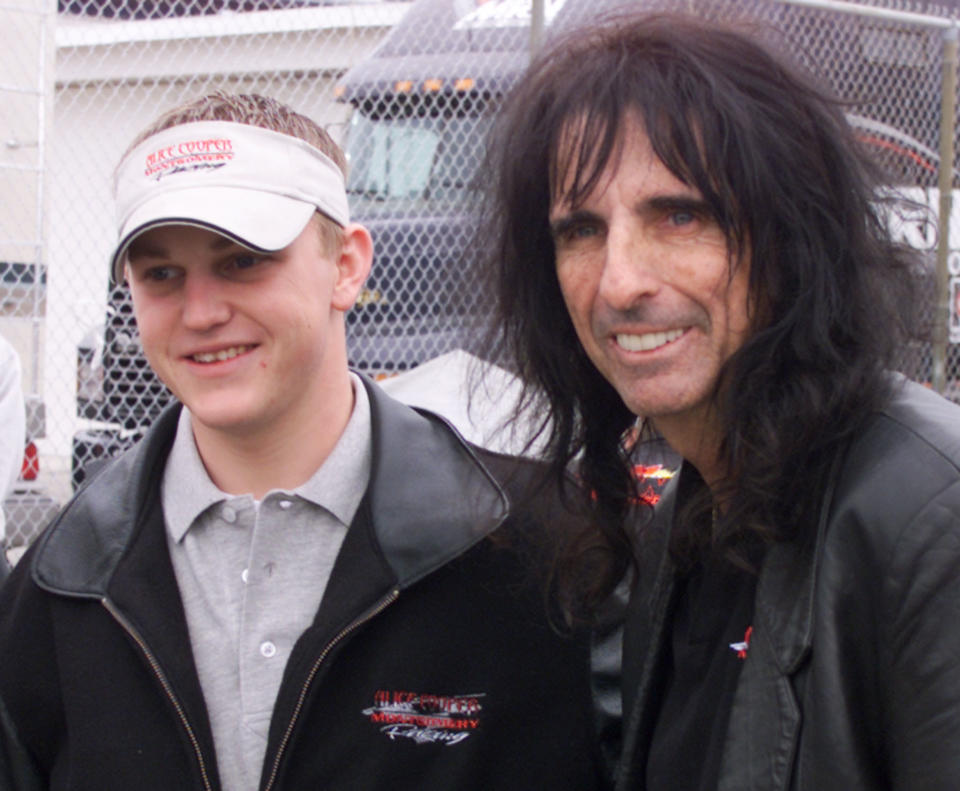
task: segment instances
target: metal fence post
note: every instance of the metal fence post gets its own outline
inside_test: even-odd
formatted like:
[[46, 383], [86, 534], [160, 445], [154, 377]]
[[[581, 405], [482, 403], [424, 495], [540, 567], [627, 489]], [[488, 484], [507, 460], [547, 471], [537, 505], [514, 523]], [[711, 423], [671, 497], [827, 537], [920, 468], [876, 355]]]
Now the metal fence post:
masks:
[[545, 15], [544, 0], [531, 0], [530, 46], [530, 55], [531, 61], [538, 51], [542, 41], [545, 22]]
[[932, 386], [938, 392], [943, 393], [946, 386], [946, 355], [949, 338], [948, 328], [950, 315], [948, 262], [950, 247], [950, 220], [952, 208], [954, 145], [954, 124], [956, 100], [958, 52], [958, 31], [955, 25], [943, 31], [943, 46], [939, 170], [939, 207], [936, 285], [934, 341], [932, 351]]

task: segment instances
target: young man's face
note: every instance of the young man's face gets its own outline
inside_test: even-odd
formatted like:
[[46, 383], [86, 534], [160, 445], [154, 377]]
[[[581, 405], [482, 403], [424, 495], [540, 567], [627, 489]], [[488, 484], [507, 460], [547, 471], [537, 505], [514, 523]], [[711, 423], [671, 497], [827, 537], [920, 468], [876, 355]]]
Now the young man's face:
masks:
[[356, 296], [353, 282], [345, 282], [339, 257], [324, 250], [314, 219], [288, 248], [268, 255], [256, 254], [211, 231], [183, 225], [154, 228], [136, 239], [128, 252], [128, 274], [144, 355], [163, 382], [190, 409], [194, 419], [209, 429], [240, 434], [266, 431], [314, 411], [336, 366], [344, 367], [342, 312], [349, 308]]
[[706, 418], [710, 398], [722, 365], [746, 340], [750, 326], [748, 306], [748, 261], [739, 262], [731, 274], [728, 247], [724, 234], [709, 214], [699, 192], [677, 179], [656, 156], [642, 126], [634, 120], [622, 129], [622, 156], [613, 158], [593, 191], [581, 206], [571, 207], [561, 199], [551, 207], [550, 218], [556, 249], [556, 269], [563, 296], [582, 346], [594, 364], [635, 414], [651, 418], [665, 434], [676, 423], [688, 431]]

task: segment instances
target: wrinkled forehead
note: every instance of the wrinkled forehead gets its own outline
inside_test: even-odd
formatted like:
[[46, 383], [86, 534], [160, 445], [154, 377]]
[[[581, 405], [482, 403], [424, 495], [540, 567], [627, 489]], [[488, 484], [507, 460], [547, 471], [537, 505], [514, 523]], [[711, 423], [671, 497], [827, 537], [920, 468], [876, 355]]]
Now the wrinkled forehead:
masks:
[[[578, 208], [591, 194], [604, 191], [622, 164], [626, 149], [646, 148], [650, 153], [651, 161], [662, 165], [683, 183], [699, 191], [699, 187], [691, 177], [691, 170], [676, 151], [668, 151], [666, 159], [658, 149], [657, 143], [648, 132], [648, 125], [638, 110], [628, 109], [614, 118], [582, 112], [572, 116], [560, 126], [552, 142], [548, 166], [550, 208]], [[665, 136], [670, 139], [675, 136], [667, 132]]]

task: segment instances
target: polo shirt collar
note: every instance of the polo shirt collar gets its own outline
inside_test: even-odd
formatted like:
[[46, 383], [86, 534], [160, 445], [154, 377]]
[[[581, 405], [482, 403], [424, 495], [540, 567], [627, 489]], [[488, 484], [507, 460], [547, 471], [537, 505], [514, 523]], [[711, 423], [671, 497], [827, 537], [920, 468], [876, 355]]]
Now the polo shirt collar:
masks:
[[[330, 454], [318, 470], [303, 484], [292, 491], [274, 490], [266, 494], [265, 498], [276, 492], [306, 500], [328, 510], [346, 526], [351, 523], [369, 482], [372, 453], [372, 442], [369, 397], [359, 378], [351, 372], [350, 376], [354, 395], [354, 407], [347, 425]], [[197, 519], [210, 508], [231, 500], [252, 499], [250, 495], [231, 495], [219, 489], [211, 479], [199, 455], [193, 435], [191, 415], [185, 406], [181, 411], [173, 444], [165, 465], [161, 488], [162, 504], [168, 532], [174, 541], [180, 542]]]

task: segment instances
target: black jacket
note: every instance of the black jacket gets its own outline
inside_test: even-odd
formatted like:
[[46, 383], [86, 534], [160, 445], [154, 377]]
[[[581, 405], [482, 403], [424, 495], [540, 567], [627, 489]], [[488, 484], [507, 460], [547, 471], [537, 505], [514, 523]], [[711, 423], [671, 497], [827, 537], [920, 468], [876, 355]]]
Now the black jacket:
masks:
[[[758, 579], [752, 635], [732, 706], [718, 783], [720, 791], [878, 791], [955, 791], [960, 788], [960, 408], [917, 385], [904, 383], [884, 412], [871, 416], [838, 465], [829, 491], [821, 492], [820, 518], [803, 539], [769, 548]], [[662, 498], [654, 527], [644, 535], [642, 564], [625, 635], [624, 664], [625, 747], [618, 788], [644, 789], [645, 758], [656, 713], [656, 668], [668, 638], [666, 627], [675, 576], [666, 551], [675, 499], [675, 484]]]
[[[597, 786], [598, 767], [590, 692], [588, 641], [559, 637], [549, 626], [535, 566], [543, 552], [538, 523], [511, 510], [502, 481], [522, 481], [524, 464], [470, 448], [441, 420], [409, 409], [370, 386], [373, 435], [372, 479], [339, 555], [315, 621], [296, 644], [286, 668], [271, 723], [261, 789], [591, 789]], [[141, 791], [219, 788], [214, 747], [165, 538], [158, 483], [177, 423], [177, 408], [163, 414], [144, 441], [99, 474], [71, 503], [14, 570], [0, 598], [0, 788]]]

